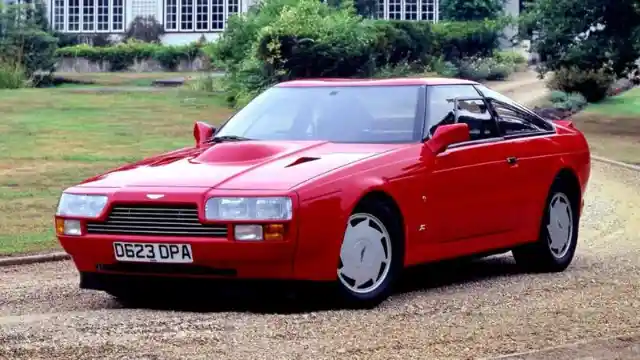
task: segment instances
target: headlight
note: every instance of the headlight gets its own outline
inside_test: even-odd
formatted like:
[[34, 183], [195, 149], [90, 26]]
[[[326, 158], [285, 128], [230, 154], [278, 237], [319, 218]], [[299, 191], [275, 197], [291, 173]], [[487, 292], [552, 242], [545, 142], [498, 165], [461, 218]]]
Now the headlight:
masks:
[[82, 195], [63, 193], [58, 204], [57, 216], [64, 216], [94, 218], [98, 217], [106, 205], [107, 203], [107, 196], [101, 195]]
[[209, 220], [290, 220], [292, 217], [292, 203], [291, 198], [285, 197], [215, 197], [207, 200], [205, 207], [205, 217]]

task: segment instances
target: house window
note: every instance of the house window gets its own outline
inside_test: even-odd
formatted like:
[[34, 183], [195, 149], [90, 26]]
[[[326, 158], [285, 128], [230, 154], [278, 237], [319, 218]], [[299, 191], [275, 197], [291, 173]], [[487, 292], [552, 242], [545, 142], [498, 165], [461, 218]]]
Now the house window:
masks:
[[57, 31], [66, 32], [119, 32], [124, 31], [124, 0], [53, 0], [53, 7], [52, 27]]
[[[112, 8], [113, 12], [112, 29], [114, 31], [124, 31], [124, 0], [112, 0], [113, 4]], [[86, 1], [88, 0], [83, 0]]]
[[93, 31], [95, 23], [95, 0], [84, 0], [82, 9], [83, 13], [83, 31]]
[[209, 28], [209, 7], [208, 0], [196, 0], [197, 4], [196, 5], [196, 30], [203, 31], [207, 31]]
[[65, 13], [64, 0], [55, 0], [54, 3], [53, 29], [57, 31], [64, 31]]
[[177, 0], [166, 0], [166, 9], [165, 30], [177, 30]]
[[378, 0], [377, 7], [377, 17], [381, 19], [396, 20], [419, 20], [437, 22], [439, 19], [438, 6], [439, 0]]
[[240, 9], [240, 0], [165, 0], [165, 30], [170, 31], [191, 32], [196, 31], [200, 32], [205, 31], [220, 31], [224, 29], [227, 19], [232, 15], [239, 13]]
[[224, 0], [212, 0], [212, 8], [211, 15], [212, 19], [211, 26], [211, 30], [222, 30], [224, 27]]

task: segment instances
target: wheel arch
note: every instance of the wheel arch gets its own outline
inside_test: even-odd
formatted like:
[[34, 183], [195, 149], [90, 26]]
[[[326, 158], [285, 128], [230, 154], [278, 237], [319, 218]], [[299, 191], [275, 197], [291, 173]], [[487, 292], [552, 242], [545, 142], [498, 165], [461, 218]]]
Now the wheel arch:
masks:
[[582, 194], [580, 182], [577, 175], [575, 171], [568, 167], [564, 167], [559, 170], [554, 178], [552, 183], [550, 186], [559, 182], [566, 186], [569, 193], [567, 194], [574, 203], [579, 215], [581, 211]]

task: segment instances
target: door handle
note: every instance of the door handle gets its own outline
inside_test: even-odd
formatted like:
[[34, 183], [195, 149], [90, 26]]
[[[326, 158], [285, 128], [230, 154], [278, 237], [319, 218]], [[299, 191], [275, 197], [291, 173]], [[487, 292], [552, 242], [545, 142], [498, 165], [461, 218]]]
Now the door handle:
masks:
[[509, 165], [515, 165], [518, 161], [519, 160], [515, 157], [507, 157], [507, 159], [506, 160]]

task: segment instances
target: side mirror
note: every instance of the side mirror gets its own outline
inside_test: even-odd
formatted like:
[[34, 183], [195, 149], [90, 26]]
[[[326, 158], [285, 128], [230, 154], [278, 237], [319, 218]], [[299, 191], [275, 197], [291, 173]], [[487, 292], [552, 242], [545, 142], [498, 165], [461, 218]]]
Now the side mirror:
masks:
[[469, 128], [466, 123], [455, 123], [457, 124], [442, 125], [437, 128], [434, 134], [425, 144], [434, 154], [438, 154], [444, 152], [448, 146], [458, 143], [468, 141], [470, 140]]
[[193, 134], [195, 139], [196, 147], [200, 147], [205, 144], [208, 140], [212, 138], [216, 130], [216, 128], [204, 122], [198, 121], [194, 125]]

